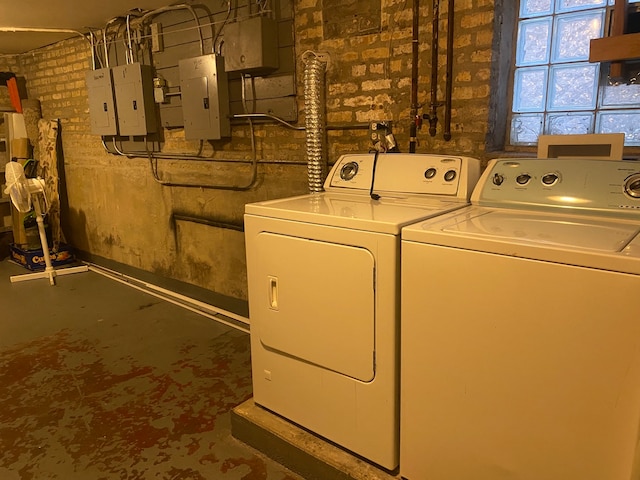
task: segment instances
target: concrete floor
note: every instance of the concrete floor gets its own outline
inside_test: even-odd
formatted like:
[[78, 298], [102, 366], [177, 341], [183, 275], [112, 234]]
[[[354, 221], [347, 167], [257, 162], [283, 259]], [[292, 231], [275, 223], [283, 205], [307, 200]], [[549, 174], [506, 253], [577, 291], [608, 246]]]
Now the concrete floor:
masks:
[[43, 279], [11, 284], [8, 277], [28, 271], [4, 259], [0, 267], [0, 480], [170, 479], [175, 480], [240, 479], [296, 480], [302, 478], [231, 436], [230, 411], [251, 397], [250, 351], [248, 334], [107, 278], [93, 271], [58, 277], [57, 285], [52, 287]]

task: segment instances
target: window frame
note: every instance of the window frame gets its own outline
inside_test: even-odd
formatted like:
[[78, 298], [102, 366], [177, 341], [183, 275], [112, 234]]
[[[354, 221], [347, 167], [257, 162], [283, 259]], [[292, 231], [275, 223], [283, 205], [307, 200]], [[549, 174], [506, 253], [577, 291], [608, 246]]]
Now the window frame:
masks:
[[[497, 153], [528, 154], [532, 152], [537, 152], [537, 144], [527, 145], [511, 145], [510, 140], [514, 86], [514, 77], [516, 65], [516, 56], [520, 1], [506, 0], [494, 0], [494, 13], [491, 73], [491, 92], [489, 104], [489, 123], [486, 137], [485, 146], [487, 153]], [[604, 34], [609, 36], [613, 7], [607, 4], [604, 22]], [[624, 146], [625, 156], [640, 157], [640, 146]], [[603, 80], [607, 75], [608, 67], [600, 68], [600, 80], [598, 86], [599, 91]], [[504, 100], [505, 89], [508, 94], [508, 101]], [[640, 3], [636, 3], [636, 9], [640, 12]], [[601, 107], [599, 100], [595, 111]]]

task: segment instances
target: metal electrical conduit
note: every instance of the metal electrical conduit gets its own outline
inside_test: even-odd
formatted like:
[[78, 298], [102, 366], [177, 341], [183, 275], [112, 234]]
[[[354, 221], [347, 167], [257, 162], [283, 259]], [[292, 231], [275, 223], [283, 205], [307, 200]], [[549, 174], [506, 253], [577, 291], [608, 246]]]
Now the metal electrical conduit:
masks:
[[197, 26], [199, 36], [200, 46], [200, 54], [204, 56], [204, 43], [201, 26], [199, 18], [196, 13], [192, 6], [187, 4], [178, 4], [176, 5], [172, 5], [159, 8], [146, 13], [140, 17], [140, 22], [143, 23], [148, 18], [165, 12], [183, 9], [187, 9], [192, 15]]
[[[109, 43], [107, 39], [108, 30], [113, 23], [119, 21], [126, 24], [126, 30], [128, 39], [125, 43], [127, 64], [133, 62], [133, 51], [131, 42], [130, 27], [130, 21], [131, 13], [124, 17], [115, 17], [107, 21], [102, 31], [104, 52], [105, 57], [104, 66], [109, 69]], [[200, 54], [204, 56], [204, 40], [202, 34], [201, 26], [199, 18], [192, 7], [186, 4], [178, 4], [156, 9], [145, 13], [138, 17], [138, 22], [143, 23], [147, 18], [169, 11], [186, 9], [191, 13], [195, 21], [199, 36]], [[93, 42], [91, 42], [92, 48], [92, 58], [95, 54]], [[93, 57], [92, 62], [94, 69], [96, 64]]]
[[[251, 160], [233, 159], [220, 159], [208, 156], [204, 156], [199, 153], [172, 153], [152, 152], [154, 157], [160, 159], [169, 159], [199, 161], [208, 161], [224, 163], [251, 163]], [[251, 113], [247, 114], [235, 114], [230, 118], [235, 119], [245, 119], [252, 118], [257, 119], [272, 120], [290, 129], [298, 131], [305, 131], [305, 126], [296, 126], [279, 117], [270, 114], [262, 113]], [[113, 147], [113, 151], [108, 147], [104, 138], [102, 141], [103, 148], [108, 154], [122, 156], [129, 158], [133, 158], [148, 157], [148, 150], [140, 151], [124, 151], [117, 147], [115, 137], [112, 138]], [[326, 126], [326, 130], [366, 130], [370, 128], [370, 123], [355, 123], [353, 124], [330, 124]], [[288, 161], [260, 160], [260, 163], [270, 164], [305, 165], [308, 162], [300, 161]], [[201, 139], [199, 150], [201, 153], [203, 146], [203, 142]]]
[[82, 37], [92, 46], [91, 40], [87, 36], [87, 35], [77, 30], [70, 29], [52, 28], [46, 28], [24, 27], [0, 27], [0, 33], [17, 33], [21, 32], [30, 33], [66, 33], [78, 35]]
[[[224, 158], [218, 158], [196, 154], [172, 153], [161, 153], [151, 152], [152, 156], [158, 159], [171, 160], [197, 161], [219, 163], [234, 163], [243, 164], [252, 163], [252, 160]], [[128, 158], [148, 158], [148, 151], [133, 151], [125, 152], [118, 148], [115, 142], [115, 138], [113, 138], [113, 151], [109, 148], [104, 140], [102, 140], [103, 149], [110, 155], [122, 156]], [[260, 160], [258, 163], [278, 165], [306, 165], [306, 162], [300, 161], [288, 161], [266, 160]]]
[[[251, 163], [254, 167], [254, 175], [257, 168], [257, 160], [249, 160], [219, 159], [198, 155], [175, 153], [176, 154], [151, 152], [148, 148], [144, 151], [134, 151], [126, 152], [121, 150], [117, 147], [115, 137], [113, 139], [113, 148], [115, 151], [110, 150], [103, 138], [102, 145], [107, 154], [122, 156], [129, 158], [140, 158], [144, 157], [149, 158], [152, 172], [155, 181], [165, 186], [172, 186], [235, 190], [246, 190], [251, 187], [202, 184], [190, 184], [167, 182], [160, 179], [157, 170], [157, 159], [175, 160], [208, 161], [220, 163]], [[273, 120], [290, 129], [302, 131], [305, 127], [292, 125], [283, 119], [273, 115], [261, 113], [250, 113], [248, 114], [237, 114], [232, 116], [232, 118], [241, 119], [250, 119], [252, 118]], [[369, 129], [369, 123], [357, 123], [359, 124], [327, 125], [327, 130]], [[308, 165], [308, 162], [274, 161], [260, 160], [259, 163], [281, 165]], [[252, 135], [252, 147], [255, 148], [254, 138]], [[202, 140], [200, 143], [200, 152], [202, 149]], [[145, 137], [145, 146], [148, 145]]]
[[235, 223], [226, 221], [194, 216], [189, 214], [179, 213], [173, 212], [171, 216], [171, 221], [173, 225], [177, 221], [183, 221], [225, 229], [232, 230], [240, 232], [244, 232], [244, 223]]

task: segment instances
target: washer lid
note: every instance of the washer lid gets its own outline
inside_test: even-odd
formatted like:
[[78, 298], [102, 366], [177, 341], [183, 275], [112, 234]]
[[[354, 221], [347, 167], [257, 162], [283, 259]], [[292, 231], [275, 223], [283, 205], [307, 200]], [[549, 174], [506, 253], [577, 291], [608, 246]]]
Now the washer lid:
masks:
[[497, 238], [513, 242], [533, 243], [548, 246], [558, 246], [609, 252], [617, 252], [623, 249], [638, 230], [638, 225], [632, 224], [623, 224], [598, 218], [572, 217], [550, 217], [533, 213], [518, 211], [490, 211], [469, 219], [469, 221], [443, 226], [442, 232], [458, 234], [474, 237]]
[[378, 200], [373, 200], [367, 195], [355, 195], [324, 192], [300, 196], [255, 203], [246, 205], [245, 212], [249, 214], [315, 224], [341, 227], [381, 233], [399, 234], [402, 227], [411, 223], [457, 209], [467, 205], [466, 201], [453, 198], [443, 198], [439, 196], [386, 196]]
[[[637, 237], [640, 230], [640, 223], [622, 219], [610, 219], [597, 216], [572, 215], [470, 206], [461, 210], [407, 227], [402, 232], [403, 240], [446, 246], [526, 258], [552, 261], [574, 265], [608, 269], [640, 274], [640, 241]], [[638, 260], [629, 261], [631, 256]]]

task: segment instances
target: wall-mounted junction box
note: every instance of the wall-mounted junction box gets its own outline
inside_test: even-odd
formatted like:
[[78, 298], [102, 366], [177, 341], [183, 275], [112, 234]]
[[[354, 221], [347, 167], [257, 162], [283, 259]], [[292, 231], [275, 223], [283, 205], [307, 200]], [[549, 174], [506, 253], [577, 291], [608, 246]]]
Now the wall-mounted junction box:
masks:
[[153, 90], [153, 75], [151, 66], [138, 63], [124, 65], [113, 67], [112, 72], [116, 103], [119, 132], [120, 136], [146, 135], [157, 131], [156, 113]]
[[217, 139], [230, 136], [229, 99], [227, 76], [224, 69], [224, 61], [222, 57], [214, 54], [180, 60], [179, 65], [180, 82], [185, 135], [186, 139]]
[[108, 68], [93, 70], [86, 73], [86, 81], [88, 92], [89, 107], [91, 130], [92, 134], [107, 136], [118, 134], [111, 70]]
[[257, 75], [265, 75], [277, 69], [279, 65], [278, 54], [278, 31], [276, 19], [260, 16], [228, 24], [224, 30], [224, 39], [223, 50], [225, 61], [225, 71], [230, 72], [242, 72]]

